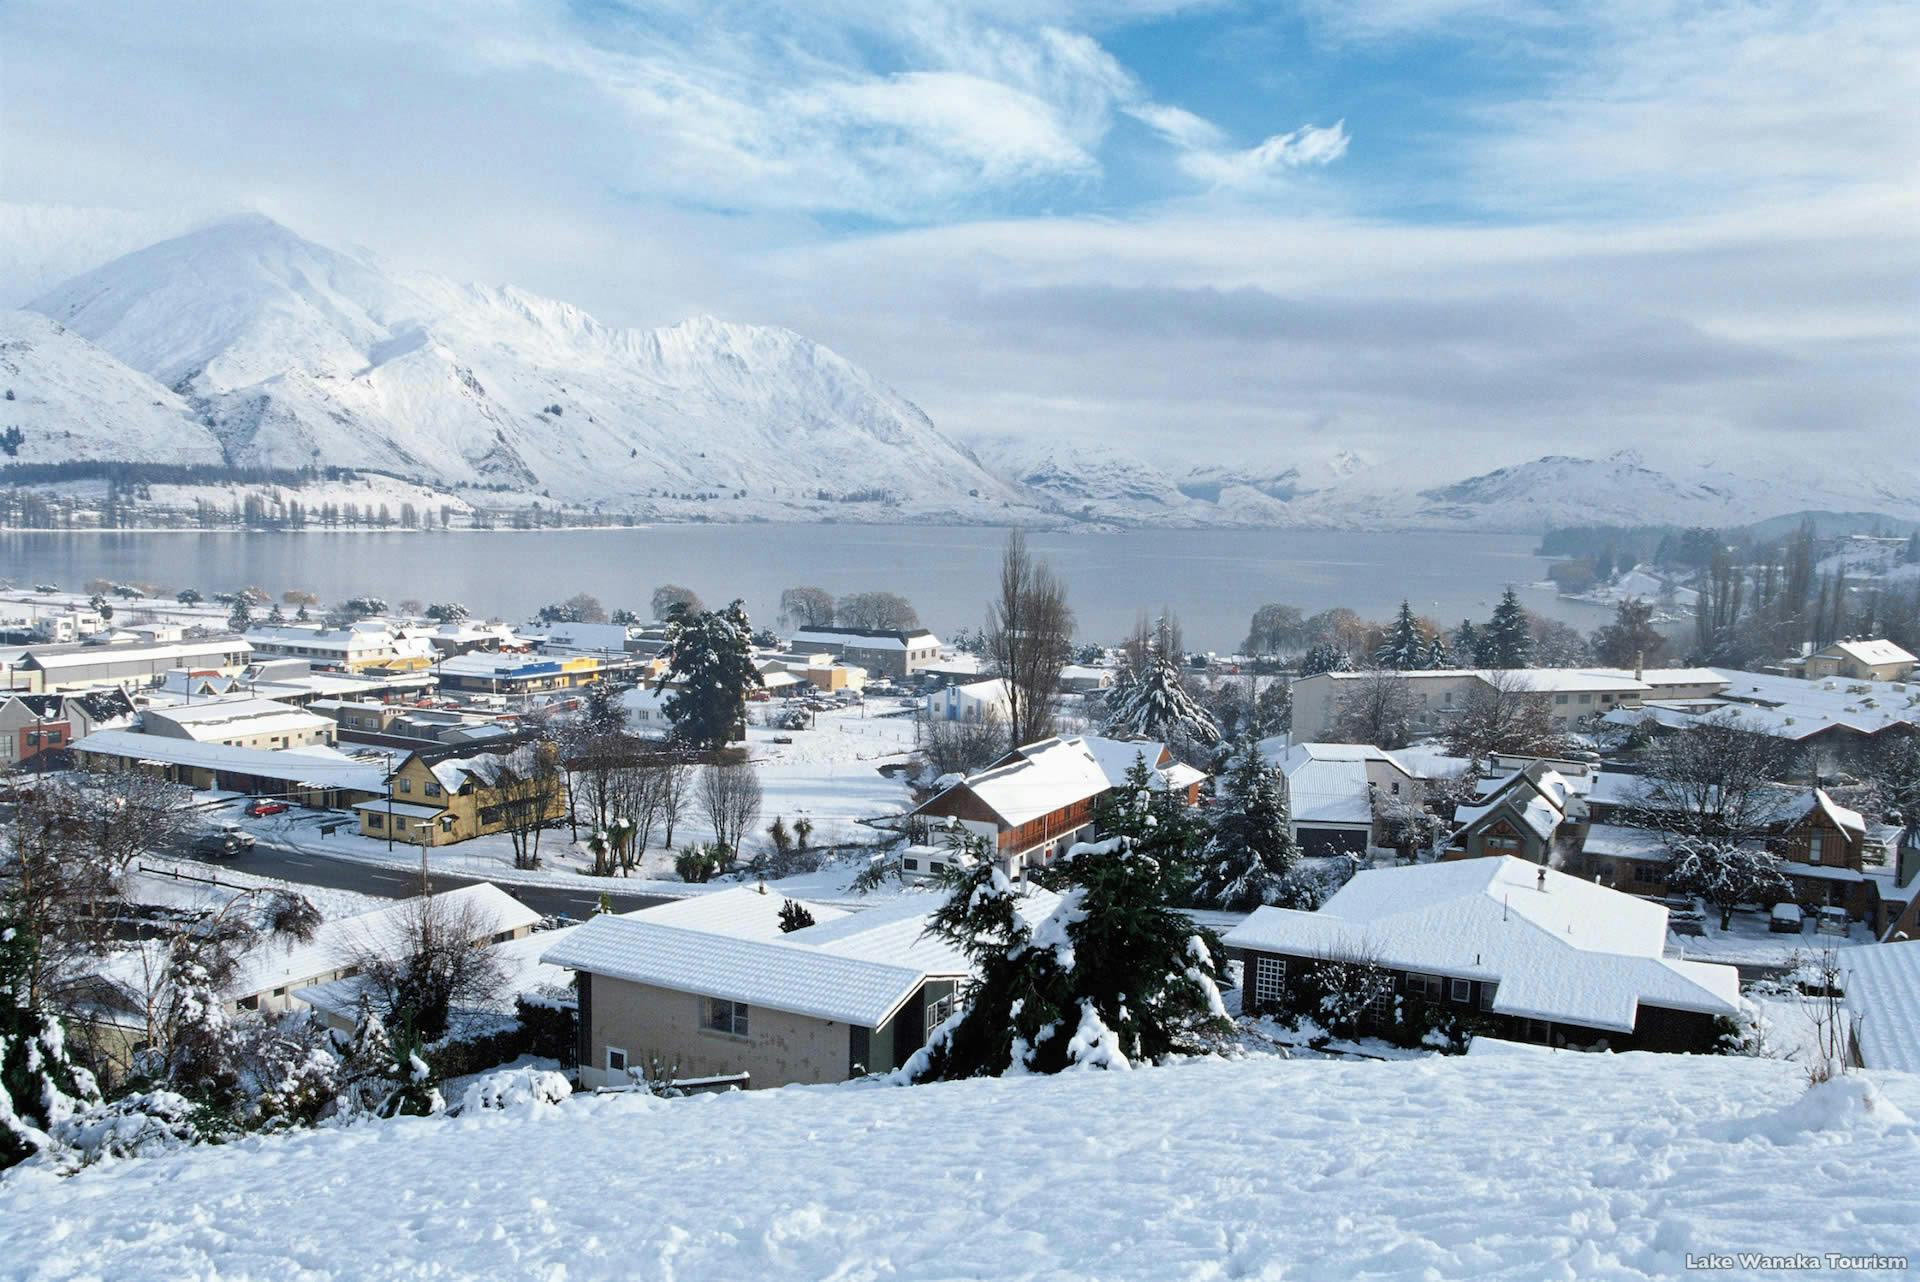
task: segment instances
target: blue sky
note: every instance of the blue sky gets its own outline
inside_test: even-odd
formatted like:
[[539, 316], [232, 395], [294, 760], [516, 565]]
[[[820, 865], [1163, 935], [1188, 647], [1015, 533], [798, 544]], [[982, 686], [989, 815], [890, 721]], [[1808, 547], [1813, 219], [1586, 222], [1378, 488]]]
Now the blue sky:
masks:
[[1350, 449], [1385, 468], [1408, 458], [1457, 475], [1552, 451], [1771, 461], [1805, 458], [1810, 437], [1875, 450], [1912, 432], [1920, 343], [1920, 9], [1909, 0], [1241, 0], [822, 0], [778, 5], [741, 0], [342, 0], [324, 7], [155, 1], [108, 14], [41, 0], [0, 6], [0, 303], [16, 304], [107, 257], [237, 210], [261, 210], [328, 244], [366, 247], [391, 263], [560, 296], [615, 324], [660, 325], [700, 312], [790, 327], [830, 345], [906, 392], [953, 434], [1030, 451], [1085, 443], [1176, 464], [1223, 459], [1314, 470]]

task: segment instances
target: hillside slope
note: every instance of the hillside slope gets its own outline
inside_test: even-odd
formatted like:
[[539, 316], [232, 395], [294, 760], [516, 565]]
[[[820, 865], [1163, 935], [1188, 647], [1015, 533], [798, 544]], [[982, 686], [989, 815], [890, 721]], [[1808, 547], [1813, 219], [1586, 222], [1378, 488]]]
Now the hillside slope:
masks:
[[90, 460], [184, 463], [219, 463], [222, 457], [219, 441], [196, 420], [184, 399], [119, 361], [78, 334], [38, 314], [25, 311], [0, 311], [0, 434], [18, 427], [22, 440], [13, 453], [0, 456], [0, 463], [55, 463]]
[[1506, 1055], [1377, 1063], [1262, 1060], [1194, 1062], [1164, 1069], [895, 1088], [805, 1088], [664, 1101], [639, 1096], [580, 1098], [527, 1113], [402, 1121], [258, 1140], [86, 1172], [65, 1182], [32, 1170], [0, 1181], [0, 1255], [16, 1278], [412, 1278], [882, 1279], [985, 1278], [1216, 1279], [1220, 1278], [1633, 1279], [1680, 1276], [1690, 1251], [1911, 1253], [1920, 1205], [1920, 1127], [1920, 1078], [1875, 1076], [1886, 1096], [1872, 1113], [1843, 1088], [1809, 1099], [1799, 1067], [1778, 1061], [1513, 1050]]
[[918, 509], [989, 515], [1029, 501], [939, 432], [917, 407], [838, 355], [790, 331], [701, 319], [650, 332], [605, 327], [575, 307], [510, 289], [457, 285], [431, 276], [391, 274], [369, 259], [315, 245], [262, 216], [248, 216], [149, 247], [65, 283], [32, 305], [183, 396], [207, 420], [233, 462], [288, 467], [318, 463], [375, 468], [446, 484], [504, 487], [581, 500], [709, 493], [787, 507], [888, 494]]

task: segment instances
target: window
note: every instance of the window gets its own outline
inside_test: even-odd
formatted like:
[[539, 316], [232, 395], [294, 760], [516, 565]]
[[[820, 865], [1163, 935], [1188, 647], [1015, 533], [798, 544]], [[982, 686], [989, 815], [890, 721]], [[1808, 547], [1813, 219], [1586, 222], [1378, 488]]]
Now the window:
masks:
[[424, 795], [428, 797], [435, 798], [442, 796], [443, 791], [440, 785], [436, 782], [429, 782], [424, 785]]
[[903, 870], [910, 871], [918, 871], [918, 859], [907, 858], [902, 861]]
[[1398, 796], [1401, 792], [1401, 785], [1399, 781], [1395, 781], [1391, 783], [1391, 795]]
[[368, 812], [366, 816], [369, 828], [380, 829], [384, 828], [384, 816], [378, 813]]
[[1267, 956], [1259, 956], [1255, 958], [1254, 979], [1254, 995], [1256, 1007], [1283, 1006], [1286, 992], [1286, 965], [1283, 959]]
[[1592, 703], [1593, 697], [1591, 693], [1584, 692], [1579, 694], [1578, 698], [1578, 702], [1583, 705], [1588, 705]]
[[1457, 1003], [1469, 1003], [1472, 998], [1472, 984], [1469, 980], [1455, 978], [1450, 981], [1450, 1000]]
[[704, 1005], [704, 1026], [709, 1030], [742, 1037], [748, 1035], [748, 1008], [745, 1004], [721, 998], [706, 998]]
[[606, 1069], [609, 1074], [625, 1076], [628, 1066], [628, 1058], [627, 1053], [624, 1049], [608, 1046], [606, 1050]]
[[926, 1027], [930, 1032], [953, 1015], [955, 1008], [955, 998], [951, 992], [932, 1002], [927, 1008], [926, 1019]]
[[1554, 703], [1558, 705], [1565, 705], [1568, 701], [1568, 695], [1564, 693], [1559, 693], [1554, 696]]
[[1822, 862], [1824, 834], [1819, 832], [1815, 832], [1810, 835], [1808, 862], [1818, 864]]
[[398, 781], [399, 791], [403, 794], [411, 793], [412, 789], [412, 782], [408, 779], [403, 778]]
[[1632, 881], [1637, 884], [1648, 885], [1656, 883], [1660, 880], [1656, 867], [1649, 864], [1633, 864], [1632, 869]]
[[1428, 992], [1428, 983], [1426, 975], [1415, 973], [1409, 973], [1405, 980], [1405, 990], [1408, 995], [1423, 996]]
[[1482, 982], [1480, 988], [1478, 1006], [1482, 1011], [1491, 1010], [1497, 985], [1493, 983]]

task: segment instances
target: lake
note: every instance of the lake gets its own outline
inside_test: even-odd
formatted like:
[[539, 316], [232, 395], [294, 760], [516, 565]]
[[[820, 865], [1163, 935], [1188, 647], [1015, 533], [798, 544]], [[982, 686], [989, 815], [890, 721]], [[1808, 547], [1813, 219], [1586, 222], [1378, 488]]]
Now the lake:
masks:
[[[1004, 531], [981, 527], [745, 524], [659, 526], [610, 530], [399, 532], [0, 532], [0, 578], [77, 588], [93, 578], [220, 591], [255, 583], [275, 593], [304, 588], [330, 602], [359, 594], [465, 603], [476, 615], [523, 619], [545, 604], [582, 591], [645, 615], [652, 588], [668, 581], [692, 587], [710, 605], [740, 596], [756, 620], [773, 625], [781, 590], [804, 583], [835, 593], [886, 589], [910, 598], [925, 623], [939, 632], [980, 625], [995, 584]], [[1138, 612], [1171, 608], [1181, 617], [1190, 648], [1229, 651], [1244, 637], [1253, 610], [1264, 602], [1287, 602], [1308, 613], [1343, 604], [1375, 620], [1389, 617], [1402, 599], [1446, 624], [1486, 618], [1506, 583], [1519, 585], [1528, 608], [1590, 630], [1611, 612], [1526, 586], [1544, 580], [1549, 561], [1534, 554], [1537, 536], [1480, 533], [1178, 530], [1029, 534], [1030, 547], [1066, 581], [1082, 638], [1116, 642], [1129, 631]]]

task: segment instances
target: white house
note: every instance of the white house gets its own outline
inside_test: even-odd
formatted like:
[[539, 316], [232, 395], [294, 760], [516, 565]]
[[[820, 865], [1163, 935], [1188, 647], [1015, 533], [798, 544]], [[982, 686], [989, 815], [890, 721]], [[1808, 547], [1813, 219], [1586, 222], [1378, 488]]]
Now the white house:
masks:
[[973, 723], [988, 721], [1007, 722], [1011, 716], [1010, 694], [1006, 681], [1000, 677], [958, 685], [952, 685], [926, 695], [926, 707], [930, 716], [939, 720]]

